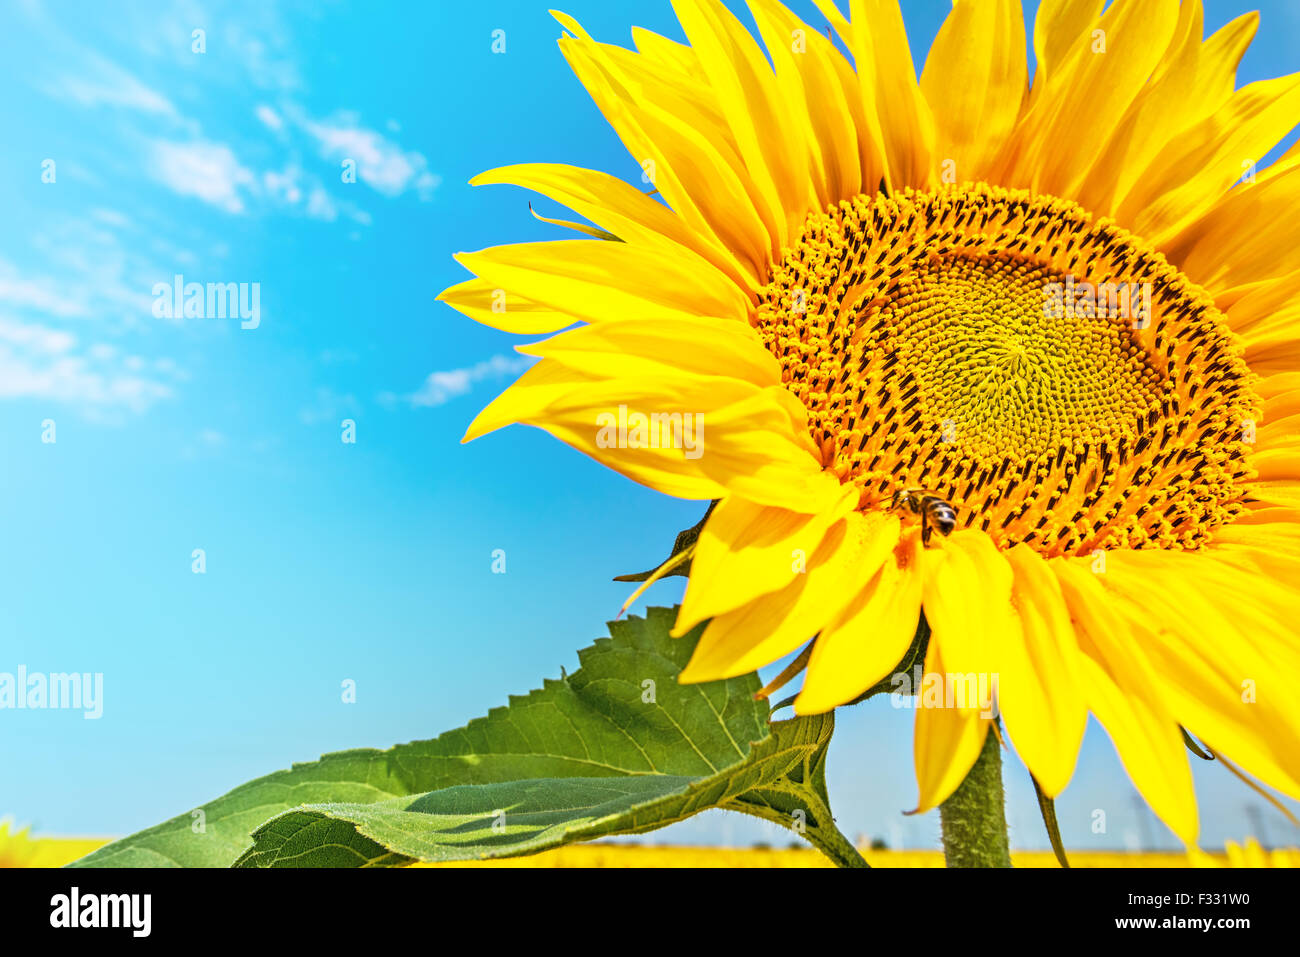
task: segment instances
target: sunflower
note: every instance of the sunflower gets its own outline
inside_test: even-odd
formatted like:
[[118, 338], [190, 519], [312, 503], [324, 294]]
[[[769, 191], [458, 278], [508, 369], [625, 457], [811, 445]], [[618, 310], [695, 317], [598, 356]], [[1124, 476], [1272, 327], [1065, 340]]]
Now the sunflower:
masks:
[[31, 840], [28, 826], [15, 831], [12, 819], [0, 819], [0, 868], [11, 868], [31, 866], [36, 853], [37, 842]]
[[1189, 849], [1189, 859], [1192, 866], [1206, 868], [1293, 868], [1300, 867], [1300, 849], [1290, 848], [1264, 849], [1254, 837], [1248, 837], [1243, 846], [1229, 840], [1225, 846], [1226, 858], [1219, 860], [1195, 848]]
[[[1009, 739], [1049, 798], [1070, 782], [1089, 712], [1105, 727], [1133, 783], [1164, 822], [1189, 845], [1199, 829], [1185, 730], [1274, 789], [1300, 797], [1300, 594], [1300, 345], [1300, 148], [1260, 172], [1254, 164], [1289, 133], [1300, 113], [1300, 74], [1236, 87], [1236, 68], [1259, 23], [1250, 13], [1204, 40], [1200, 0], [1042, 0], [1032, 36], [1037, 71], [1030, 85], [1019, 0], [956, 0], [918, 77], [895, 0], [852, 0], [850, 15], [816, 0], [831, 29], [823, 34], [772, 0], [750, 0], [757, 37], [716, 0], [674, 0], [688, 45], [634, 28], [635, 51], [595, 41], [562, 13], [561, 51], [641, 169], [641, 184], [566, 165], [511, 165], [471, 181], [527, 187], [579, 213], [581, 239], [500, 246], [457, 257], [475, 275], [439, 297], [475, 320], [515, 334], [552, 336], [518, 349], [541, 359], [475, 419], [465, 441], [515, 422], [537, 426], [631, 479], [669, 495], [715, 502], [699, 532], [676, 633], [708, 621], [683, 682], [742, 675], [809, 645], [797, 712], [822, 712], [858, 698], [902, 662], [922, 622], [929, 625], [924, 674], [990, 677]], [[948, 707], [917, 707], [914, 740], [920, 811], [943, 803], [973, 766], [994, 721], [987, 709], [960, 697]]]

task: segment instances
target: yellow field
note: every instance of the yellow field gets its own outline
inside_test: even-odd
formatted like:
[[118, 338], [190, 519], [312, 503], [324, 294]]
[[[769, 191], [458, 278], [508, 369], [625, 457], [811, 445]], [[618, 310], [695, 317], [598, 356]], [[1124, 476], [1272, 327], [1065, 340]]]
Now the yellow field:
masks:
[[89, 853], [108, 842], [102, 838], [50, 838], [28, 839], [23, 833], [11, 834], [0, 823], [0, 868], [27, 867], [60, 867]]
[[[811, 868], [832, 867], [831, 862], [816, 850], [736, 849], [678, 846], [641, 846], [599, 842], [562, 848], [528, 857], [489, 862], [468, 862], [444, 865], [415, 865], [422, 866], [469, 867], [580, 867]], [[1187, 856], [1179, 853], [1160, 853], [1078, 852], [1069, 856], [1073, 867], [1184, 867], [1190, 865]], [[863, 850], [863, 855], [873, 867], [942, 868], [944, 863], [942, 851], [897, 851]], [[1013, 865], [1019, 867], [1059, 867], [1051, 851], [1012, 853]]]
[[[812, 868], [833, 866], [819, 853], [810, 849], [735, 849], [677, 846], [649, 846], [599, 842], [557, 849], [532, 856], [492, 862], [416, 866], [561, 868], [680, 867], [713, 868]], [[60, 867], [107, 843], [105, 838], [28, 838], [23, 832], [11, 833], [0, 823], [0, 867]], [[1111, 867], [1189, 867], [1187, 855], [1172, 853], [1075, 852], [1070, 854], [1071, 865], [1084, 868]], [[941, 851], [905, 851], [869, 850], [862, 852], [872, 867], [943, 867]], [[1058, 867], [1050, 851], [1013, 852], [1013, 865], [1020, 867]], [[1207, 855], [1220, 865], [1227, 862], [1224, 854]]]

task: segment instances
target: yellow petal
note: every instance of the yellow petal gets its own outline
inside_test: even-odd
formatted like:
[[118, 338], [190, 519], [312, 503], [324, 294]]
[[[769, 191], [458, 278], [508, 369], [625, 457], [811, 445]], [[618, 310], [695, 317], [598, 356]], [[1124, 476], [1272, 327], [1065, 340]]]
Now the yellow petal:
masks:
[[748, 324], [731, 319], [697, 317], [688, 319], [639, 319], [613, 320], [571, 330], [546, 340], [516, 347], [519, 352], [554, 359], [571, 368], [599, 377], [642, 376], [683, 372], [706, 376], [730, 376], [762, 388], [781, 383], [781, 366]]
[[821, 545], [829, 529], [856, 505], [856, 495], [847, 489], [829, 509], [811, 512], [795, 509], [764, 506], [737, 496], [726, 497], [713, 509], [697, 540], [689, 581], [673, 634], [681, 636], [703, 620], [737, 609], [760, 597], [783, 589], [800, 579], [800, 567]]
[[534, 335], [551, 333], [575, 324], [578, 320], [576, 316], [541, 305], [476, 278], [449, 287], [436, 297], [475, 321], [506, 332], [524, 335]]
[[1058, 583], [1042, 558], [1028, 546], [1018, 545], [1005, 554], [1015, 574], [1013, 598], [1021, 625], [1022, 643], [1005, 642], [998, 674], [999, 708], [1018, 753], [1049, 797], [1059, 796], [1071, 778], [1087, 721], [1087, 707], [1080, 687], [1077, 639]]
[[1137, 642], [1129, 621], [1117, 610], [1115, 601], [1098, 580], [1106, 573], [1095, 574], [1074, 560], [1055, 560], [1048, 564], [1061, 586], [1062, 593], [1074, 621], [1081, 654], [1077, 659], [1084, 699], [1110, 737], [1131, 780], [1156, 814], [1187, 844], [1195, 844], [1198, 828], [1195, 794], [1178, 723], [1163, 698], [1160, 677]]
[[885, 150], [891, 173], [891, 187], [926, 187], [932, 183], [932, 158], [936, 135], [934, 119], [928, 103], [921, 92], [898, 0], [850, 0], [856, 36], [871, 44], [874, 69], [872, 88], [881, 123]]
[[700, 117], [698, 87], [692, 90], [685, 80], [673, 86], [660, 70], [653, 72], [628, 56], [621, 57], [587, 37], [572, 19], [555, 13], [562, 24], [578, 35], [560, 40], [563, 54], [627, 149], [671, 207], [694, 229], [734, 257], [738, 266], [761, 276], [775, 248], [767, 224], [755, 202], [755, 189], [730, 138], [730, 131]]
[[[885, 561], [869, 585], [858, 594], [823, 631], [814, 644], [803, 687], [794, 705], [797, 714], [821, 713], [855, 699], [896, 667], [910, 646], [919, 624], [921, 605], [921, 581], [918, 538], [914, 536], [905, 548], [909, 561], [901, 564], [894, 555]], [[889, 536], [897, 540], [897, 528]]]
[[1300, 448], [1291, 445], [1281, 447], [1261, 449], [1251, 456], [1250, 463], [1257, 469], [1260, 482], [1278, 481], [1295, 482], [1300, 480]]
[[1262, 379], [1259, 383], [1256, 390], [1260, 396], [1266, 400], [1281, 393], [1300, 389], [1300, 372], [1284, 372], [1270, 374]]
[[860, 7], [854, 10], [852, 23], [840, 13], [832, 0], [813, 0], [848, 50], [854, 61], [850, 70], [840, 71], [858, 132], [859, 154], [862, 172], [861, 179], [864, 190], [869, 192], [877, 188], [877, 183], [884, 182], [889, 189], [899, 174], [897, 165], [891, 164], [891, 156], [886, 144], [886, 133], [882, 121], [877, 89], [875, 55], [872, 32], [865, 22], [865, 16]]
[[[951, 795], [962, 782], [978, 757], [988, 733], [991, 718], [980, 711], [953, 707], [925, 707], [924, 686], [921, 695], [912, 701], [917, 709], [914, 734], [914, 758], [919, 794], [917, 807], [913, 813], [925, 812], [939, 805]], [[927, 653], [924, 671], [928, 680], [933, 680], [930, 676], [944, 676], [955, 669], [945, 663], [938, 644], [932, 640]]]
[[651, 246], [689, 257], [693, 254], [705, 260], [738, 284], [753, 291], [757, 288], [753, 274], [735, 267], [734, 260], [699, 234], [689, 229], [684, 220], [645, 192], [607, 173], [560, 164], [520, 164], [487, 171], [470, 180], [470, 185], [512, 184], [540, 193], [564, 205], [631, 244]]
[[816, 509], [829, 505], [842, 494], [838, 480], [823, 471], [813, 456], [801, 405], [780, 385], [762, 389], [736, 379], [682, 374], [636, 378], [600, 379], [568, 368], [556, 360], [543, 359], [474, 419], [464, 442], [513, 423], [533, 424], [623, 475], [666, 494], [689, 499], [710, 499], [735, 494], [778, 507]]
[[1034, 42], [1037, 71], [1033, 87], [1040, 90], [1049, 82], [1055, 80], [1064, 63], [1080, 45], [1091, 42], [1090, 31], [1096, 26], [1106, 0], [1042, 0], [1035, 19]]
[[1183, 741], [1177, 724], [1158, 710], [1149, 699], [1121, 688], [1096, 659], [1084, 654], [1080, 659], [1083, 684], [1090, 708], [1107, 732], [1132, 782], [1155, 813], [1187, 845], [1195, 844], [1199, 829], [1196, 799]]
[[753, 182], [776, 249], [787, 245], [816, 201], [806, 137], [807, 125], [793, 122], [788, 102], [781, 97], [771, 66], [752, 37], [718, 0], [674, 0], [673, 7], [696, 54]]
[[925, 614], [931, 629], [931, 645], [943, 645], [943, 659], [954, 673], [976, 675], [987, 681], [997, 674], [1002, 649], [1008, 642], [1019, 639], [1017, 622], [1011, 614], [1011, 589], [1013, 577], [1007, 561], [984, 532], [961, 528], [946, 538], [933, 537], [930, 548], [922, 550], [922, 558], [925, 571], [924, 600]]
[[[1176, 241], [1180, 232], [1217, 203], [1231, 185], [1245, 174], [1251, 162], [1257, 162], [1294, 127], [1296, 115], [1300, 115], [1300, 74], [1250, 84], [1234, 93], [1225, 105], [1169, 142], [1118, 205], [1117, 220], [1159, 247]], [[1195, 280], [1205, 285], [1205, 280], [1193, 275]]]
[[[1091, 29], [1073, 35], [1078, 25], [1072, 15], [1081, 14], [1087, 5], [1075, 6], [1069, 23], [1070, 39], [1049, 24], [1060, 60], [1041, 84], [1035, 79], [1036, 94], [1004, 151], [1004, 183], [1062, 196], [1075, 196], [1107, 139], [1151, 75], [1173, 35], [1179, 17], [1177, 0], [1131, 0], [1111, 5]], [[1079, 116], [1089, 116], [1087, 134], [1080, 134]], [[1101, 41], [1106, 52], [1094, 52]]]
[[1300, 704], [1276, 675], [1296, 673], [1300, 666], [1294, 624], [1300, 614], [1300, 597], [1291, 595], [1272, 613], [1259, 614], [1263, 585], [1216, 562], [1207, 555], [1119, 552], [1109, 561], [1104, 583], [1128, 612], [1136, 636], [1151, 659], [1163, 685], [1163, 693], [1179, 723], [1263, 781], [1293, 796], [1300, 796]]
[[934, 115], [937, 131], [936, 157], [941, 162], [953, 160], [957, 182], [981, 180], [991, 174], [991, 164], [1017, 120], [1028, 89], [1024, 19], [1020, 0], [957, 0], [930, 49], [921, 79], [921, 89]]
[[612, 319], [691, 317], [701, 315], [743, 318], [748, 315], [748, 301], [733, 283], [697, 261], [658, 249], [591, 240], [568, 240], [495, 246], [475, 253], [459, 253], [455, 259], [485, 282], [539, 304], [590, 322]]
[[[1213, 290], [1235, 287], [1284, 276], [1300, 269], [1300, 217], [1276, 215], [1279, 209], [1300, 208], [1300, 167], [1299, 163], [1281, 174], [1237, 187], [1204, 216], [1184, 229], [1170, 245], [1168, 257], [1199, 284]], [[1294, 108], [1300, 111], [1300, 85], [1297, 85]], [[1248, 161], [1252, 154], [1241, 153]]]
[[[867, 518], [853, 511], [835, 524], [806, 562], [806, 570], [795, 575], [793, 584], [714, 618], [707, 627], [679, 680], [689, 683], [742, 675], [782, 658], [814, 636], [870, 581], [897, 543], [898, 519], [878, 513]], [[681, 631], [680, 621], [674, 632]]]
[[843, 58], [828, 38], [796, 17], [776, 0], [750, 0], [749, 4], [771, 57], [793, 121], [806, 123], [807, 148], [814, 164], [814, 183], [819, 186], [817, 207], [822, 207], [861, 192], [862, 171], [853, 106], [846, 100], [841, 71], [847, 67]]
[[698, 57], [689, 45], [680, 43], [641, 27], [633, 25], [632, 30], [633, 41], [638, 51], [648, 59], [654, 60], [685, 75], [704, 81], [706, 78], [700, 66]]
[[1079, 202], [1097, 214], [1108, 215], [1114, 210], [1117, 197], [1123, 197], [1173, 137], [1221, 108], [1233, 91], [1236, 69], [1259, 24], [1257, 11], [1241, 16], [1217, 32], [1209, 41], [1202, 42], [1203, 17], [1200, 0], [1187, 0], [1180, 9], [1180, 20], [1165, 57], [1148, 84], [1137, 95], [1079, 191]]

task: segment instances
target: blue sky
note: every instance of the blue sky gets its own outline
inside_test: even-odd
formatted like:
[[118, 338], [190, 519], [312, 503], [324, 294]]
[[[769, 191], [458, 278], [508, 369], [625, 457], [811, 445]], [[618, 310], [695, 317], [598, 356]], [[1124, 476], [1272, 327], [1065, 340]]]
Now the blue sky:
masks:
[[[122, 834], [191, 808], [249, 778], [342, 747], [386, 745], [446, 731], [577, 663], [573, 652], [601, 634], [627, 592], [610, 577], [651, 566], [703, 507], [650, 493], [535, 431], [516, 427], [461, 447], [465, 425], [519, 368], [511, 337], [480, 327], [433, 300], [439, 290], [465, 277], [452, 253], [556, 234], [530, 217], [522, 191], [464, 185], [478, 171], [520, 161], [572, 162], [635, 180], [640, 171], [602, 121], [554, 46], [560, 30], [541, 3], [43, 3], [27, 0], [0, 9], [0, 47], [9, 147], [0, 154], [0, 425], [5, 547], [0, 548], [0, 671], [103, 672], [104, 716], [93, 722], [72, 711], [0, 711], [0, 812], [47, 833]], [[937, 847], [937, 814], [912, 819], [911, 714], [882, 701], [842, 712], [831, 761], [832, 796], [845, 832], [881, 835], [896, 845]], [[1068, 844], [1120, 848], [1148, 839], [1173, 848], [1175, 839], [1142, 810], [1101, 729], [1090, 728], [1073, 784], [1057, 805]], [[1209, 28], [1258, 5], [1266, 23], [1243, 65], [1241, 82], [1300, 70], [1300, 16], [1286, 0], [1207, 0]], [[258, 283], [261, 324], [243, 330], [237, 320], [156, 318], [151, 290], [178, 274], [194, 282]], [[1245, 809], [1258, 806], [1267, 838], [1300, 842], [1300, 835], [1219, 767], [1197, 767], [1206, 845], [1251, 832]], [[563, 7], [599, 38], [628, 44], [633, 23], [680, 37], [668, 3], [577, 0]], [[762, 823], [711, 813], [647, 839], [739, 843], [774, 839]], [[1007, 771], [1012, 838], [1020, 847], [1046, 845], [1028, 780], [1014, 763]], [[946, 0], [907, 0], [904, 6], [915, 51], [926, 50], [948, 7]], [[672, 604], [681, 579], [653, 591], [653, 603]], [[1089, 830], [1095, 808], [1107, 810], [1107, 834]], [[492, 574], [492, 550], [506, 551], [507, 574]], [[356, 681], [357, 703], [341, 702], [342, 680]], [[341, 442], [341, 420], [356, 422], [356, 443]], [[506, 53], [492, 53], [492, 31], [505, 30]], [[205, 551], [206, 574], [192, 573], [193, 550]], [[356, 182], [343, 182], [346, 159], [356, 160]]]

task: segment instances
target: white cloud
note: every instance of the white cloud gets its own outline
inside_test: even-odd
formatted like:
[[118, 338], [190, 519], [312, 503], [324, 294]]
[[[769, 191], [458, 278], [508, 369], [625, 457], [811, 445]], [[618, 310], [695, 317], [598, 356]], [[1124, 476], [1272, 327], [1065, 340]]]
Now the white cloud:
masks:
[[[339, 216], [340, 204], [335, 201], [314, 175], [302, 171], [298, 166], [291, 164], [281, 171], [268, 170], [262, 176], [262, 186], [267, 196], [285, 205], [297, 207], [308, 217], [319, 221], [334, 222]], [[353, 219], [369, 221], [369, 215], [344, 202], [343, 207]]]
[[309, 216], [316, 219], [333, 222], [337, 217], [337, 207], [326, 191], [321, 187], [315, 187], [309, 197], [306, 211]]
[[243, 8], [245, 22], [233, 17], [227, 17], [221, 40], [241, 62], [249, 78], [259, 88], [270, 91], [288, 91], [301, 89], [302, 81], [297, 63], [291, 48], [291, 33], [279, 20], [276, 4], [254, 4]]
[[104, 408], [123, 408], [140, 413], [155, 401], [170, 396], [172, 391], [167, 385], [119, 369], [99, 370], [84, 356], [60, 354], [48, 356], [35, 349], [15, 348], [0, 340], [0, 399], [35, 398], [79, 405], [86, 411]]
[[159, 140], [153, 143], [153, 172], [160, 182], [179, 194], [192, 196], [231, 213], [242, 213], [245, 208], [241, 190], [255, 184], [254, 174], [241, 165], [229, 147], [222, 144], [198, 140], [186, 143], [179, 143]]
[[71, 220], [52, 217], [34, 234], [23, 239], [44, 273], [29, 274], [0, 258], [0, 400], [26, 398], [72, 406], [77, 413], [93, 421], [120, 422], [126, 413], [138, 413], [173, 394], [173, 387], [187, 376], [171, 359], [145, 361], [139, 356], [126, 354], [119, 346], [126, 331], [151, 320], [149, 288], [159, 270], [136, 250], [127, 250], [106, 223], [118, 218], [93, 209], [86, 217]]
[[154, 360], [153, 366], [156, 371], [178, 380], [189, 380], [189, 373], [179, 367], [173, 358], [167, 357], [161, 357]]
[[259, 104], [256, 108], [255, 113], [258, 119], [268, 128], [277, 132], [283, 129], [284, 125], [284, 120], [276, 111], [266, 104]]
[[307, 120], [300, 125], [317, 141], [323, 156], [340, 161], [351, 159], [356, 162], [358, 179], [386, 196], [397, 196], [413, 188], [423, 201], [429, 199], [441, 179], [429, 170], [427, 160], [421, 153], [404, 149], [375, 130], [367, 129], [347, 120], [330, 123]]
[[269, 170], [263, 174], [263, 183], [270, 195], [292, 205], [298, 203], [302, 197], [302, 192], [298, 182], [301, 172], [297, 167], [290, 165], [281, 172]]
[[81, 67], [83, 72], [76, 75], [64, 75], [46, 87], [46, 92], [57, 98], [74, 102], [85, 107], [107, 106], [171, 117], [178, 116], [175, 107], [166, 97], [147, 86], [126, 70], [99, 55], [91, 54], [84, 57]]
[[76, 344], [76, 337], [65, 332], [34, 323], [26, 323], [0, 318], [0, 341], [19, 345], [32, 352], [44, 354], [58, 354], [66, 352]]
[[12, 267], [0, 260], [0, 302], [19, 309], [30, 309], [62, 318], [83, 317], [89, 315], [89, 310], [83, 301], [58, 290], [52, 282], [46, 279], [25, 279], [12, 274]]
[[125, 215], [116, 210], [105, 208], [96, 208], [91, 211], [91, 217], [99, 222], [111, 227], [118, 228], [126, 228], [132, 225], [131, 220]]
[[413, 407], [437, 407], [455, 398], [469, 393], [477, 383], [490, 379], [497, 379], [521, 373], [537, 361], [532, 357], [511, 357], [503, 355], [496, 355], [473, 366], [430, 373], [417, 391], [402, 398]]
[[[149, 293], [159, 268], [149, 258], [149, 251], [173, 257], [159, 236], [154, 236], [147, 245], [137, 241], [125, 244], [112, 227], [105, 227], [103, 218], [92, 213], [89, 217], [74, 219], [52, 218], [27, 240], [30, 250], [42, 268], [51, 270], [52, 276], [24, 277], [24, 286], [59, 292], [55, 300], [46, 295], [22, 304], [27, 311], [41, 313], [40, 317], [105, 319], [130, 324], [150, 315], [152, 300]], [[5, 276], [5, 266], [0, 262], [0, 277]]]

